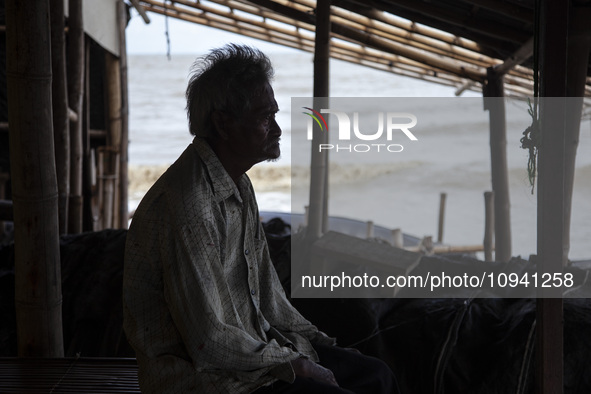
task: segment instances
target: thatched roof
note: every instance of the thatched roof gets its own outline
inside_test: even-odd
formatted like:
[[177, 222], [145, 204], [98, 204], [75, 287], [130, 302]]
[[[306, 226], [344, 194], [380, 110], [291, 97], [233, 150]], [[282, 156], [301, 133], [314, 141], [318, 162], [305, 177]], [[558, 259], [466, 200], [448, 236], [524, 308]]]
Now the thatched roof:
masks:
[[[506, 96], [533, 96], [533, 65], [535, 12], [533, 0], [379, 0], [361, 2], [354, 0], [333, 0], [331, 12], [332, 27], [331, 57], [357, 63], [398, 74], [457, 87], [457, 95], [466, 89], [481, 91], [488, 67], [494, 67], [502, 73], [507, 72], [505, 79]], [[314, 47], [315, 16], [316, 0], [224, 0], [190, 1], [140, 0], [134, 2], [149, 11], [311, 52]], [[587, 78], [586, 96], [591, 96], [591, 78]]]

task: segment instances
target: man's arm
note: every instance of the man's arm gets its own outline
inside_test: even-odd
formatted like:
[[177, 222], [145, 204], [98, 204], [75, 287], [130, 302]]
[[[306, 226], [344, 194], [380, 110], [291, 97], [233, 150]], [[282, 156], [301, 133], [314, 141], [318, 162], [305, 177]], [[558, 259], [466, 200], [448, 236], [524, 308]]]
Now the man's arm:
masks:
[[296, 376], [310, 378], [323, 382], [333, 386], [339, 386], [331, 370], [328, 369], [306, 358], [299, 358], [291, 362], [292, 367]]

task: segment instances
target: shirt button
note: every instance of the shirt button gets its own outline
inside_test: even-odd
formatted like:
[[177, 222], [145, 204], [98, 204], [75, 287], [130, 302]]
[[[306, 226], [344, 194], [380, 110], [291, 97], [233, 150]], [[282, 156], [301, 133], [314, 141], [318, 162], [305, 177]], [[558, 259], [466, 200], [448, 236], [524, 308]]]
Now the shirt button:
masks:
[[253, 288], [251, 291], [252, 296], [253, 295], [257, 294], [256, 293], [256, 292]]
[[249, 253], [249, 249], [246, 249], [245, 251], [245, 255], [248, 255]]

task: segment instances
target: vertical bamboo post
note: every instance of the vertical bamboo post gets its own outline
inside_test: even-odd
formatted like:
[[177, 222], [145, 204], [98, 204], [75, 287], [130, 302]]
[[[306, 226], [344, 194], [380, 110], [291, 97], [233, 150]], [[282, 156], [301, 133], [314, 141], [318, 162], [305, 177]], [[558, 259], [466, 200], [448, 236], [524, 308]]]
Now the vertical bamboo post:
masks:
[[52, 76], [52, 87], [53, 119], [56, 169], [58, 186], [59, 233], [63, 234], [67, 233], [68, 213], [68, 202], [70, 191], [70, 144], [67, 89], [64, 19], [64, 0], [50, 0], [51, 38]]
[[83, 102], [82, 144], [83, 148], [83, 156], [82, 169], [83, 173], [82, 192], [82, 231], [93, 231], [95, 222], [93, 212], [93, 173], [95, 169], [95, 162], [92, 158], [90, 139], [90, 84], [90, 38], [86, 38], [86, 43], [84, 51], [85, 60], [84, 77]]
[[[542, 98], [540, 104], [541, 141], [538, 152], [537, 261], [538, 275], [562, 273], [564, 262], [564, 180], [565, 146], [565, 100], [561, 99], [566, 96], [568, 27], [570, 2], [558, 2], [547, 0], [541, 0], [540, 5], [540, 90]], [[563, 345], [564, 338], [563, 317], [563, 304], [561, 296], [561, 289], [550, 289], [549, 293], [540, 291], [539, 296], [548, 298], [538, 298], [537, 303], [536, 368], [536, 393], [563, 394]]]
[[[0, 201], [5, 200], [7, 196], [6, 193], [6, 186], [7, 182], [10, 178], [9, 174], [0, 171]], [[0, 237], [2, 237], [5, 231], [5, 224], [3, 220], [1, 220], [6, 218], [2, 217], [0, 219]]]
[[438, 235], [437, 239], [439, 243], [442, 243], [443, 241], [444, 222], [445, 214], [446, 199], [447, 195], [446, 193], [441, 193], [440, 196], [439, 214], [438, 225]]
[[374, 222], [372, 221], [367, 221], [366, 224], [366, 238], [369, 239], [373, 238], [374, 236]]
[[98, 147], [97, 158], [97, 189], [96, 198], [97, 202], [96, 206], [97, 218], [95, 225], [95, 230], [101, 230], [105, 228], [104, 221], [104, 202], [105, 174], [105, 158], [104, 147]]
[[51, 103], [51, 72], [49, 0], [29, 3], [17, 0], [6, 0], [7, 66], [7, 82], [11, 171], [15, 232], [15, 298], [18, 351], [19, 356], [63, 357], [62, 310], [58, 210], [58, 198]]
[[508, 262], [511, 258], [511, 237], [510, 204], [508, 174], [506, 151], [506, 127], [503, 79], [502, 75], [497, 74], [491, 66], [487, 71], [487, 86], [485, 90], [485, 109], [489, 110], [492, 189], [494, 193], [495, 225], [495, 262]]
[[393, 246], [399, 248], [403, 248], [404, 246], [404, 242], [402, 230], [398, 228], [399, 229], [394, 229], [391, 231], [392, 235], [392, 242]]
[[570, 247], [570, 229], [576, 157], [580, 133], [581, 117], [587, 72], [588, 61], [591, 50], [591, 7], [581, 5], [574, 2], [571, 6], [567, 49], [568, 53], [567, 68], [567, 90], [566, 97], [570, 97], [567, 105], [565, 155], [565, 174], [564, 185], [565, 189], [564, 210], [564, 258], [568, 263], [568, 255]]
[[82, 124], [83, 119], [82, 114], [84, 71], [84, 39], [82, 5], [82, 0], [69, 0], [68, 31], [68, 101], [70, 106], [78, 116], [76, 120], [70, 123], [70, 166], [70, 184], [69, 217], [68, 229], [69, 233], [80, 233], [82, 229], [82, 185], [83, 179], [82, 175], [83, 157]]
[[493, 261], [494, 233], [494, 192], [490, 191], [484, 192], [485, 204], [485, 227], [483, 244], [485, 257], [485, 261], [489, 262]]
[[117, 183], [118, 161], [118, 154], [116, 150], [108, 146], [101, 146], [99, 149], [99, 175], [102, 186], [101, 188], [102, 194], [100, 211], [101, 213], [101, 229], [114, 228], [114, 218], [115, 188]]
[[90, 168], [90, 174], [91, 194], [89, 199], [91, 219], [90, 221], [91, 231], [97, 231], [100, 227], [100, 209], [101, 187], [100, 179], [99, 179], [101, 172], [98, 164], [100, 159], [98, 159], [96, 149], [91, 149], [89, 162]]
[[128, 68], [127, 64], [126, 41], [127, 12], [125, 3], [120, 0], [117, 3], [117, 14], [119, 27], [120, 41], [120, 76], [121, 80], [120, 84], [121, 88], [121, 137], [120, 160], [120, 171], [119, 175], [120, 183], [120, 219], [119, 228], [127, 228], [129, 215], [128, 208], [128, 151], [129, 129], [129, 113], [128, 90], [128, 81], [127, 74]]
[[[105, 66], [107, 99], [108, 107], [108, 120], [109, 118], [107, 145], [115, 152], [120, 152], [122, 137], [121, 106], [121, 87], [120, 64], [119, 59], [110, 53], [105, 51]], [[112, 210], [104, 215], [109, 215], [113, 218], [109, 220], [111, 224], [109, 227], [119, 227], [119, 208], [120, 204], [119, 195], [119, 178], [117, 175], [114, 179], [112, 202]], [[115, 162], [110, 162], [108, 166], [110, 171], [108, 175], [113, 176], [112, 171], [115, 167]], [[113, 153], [108, 156], [112, 161], [119, 157]]]
[[[310, 192], [308, 236], [312, 239], [320, 237], [327, 228], [328, 224], [328, 154], [326, 150], [322, 152], [317, 151], [319, 144], [328, 143], [328, 133], [313, 132], [312, 145]], [[314, 55], [314, 107], [317, 111], [322, 108], [328, 108], [329, 84], [330, 29], [330, 0], [317, 2], [316, 15], [315, 48]]]

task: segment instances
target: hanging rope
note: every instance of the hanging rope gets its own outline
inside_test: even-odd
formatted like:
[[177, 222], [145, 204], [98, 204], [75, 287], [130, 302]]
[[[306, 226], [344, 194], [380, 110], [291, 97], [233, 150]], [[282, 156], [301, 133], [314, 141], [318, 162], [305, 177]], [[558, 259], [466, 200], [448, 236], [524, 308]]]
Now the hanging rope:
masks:
[[169, 31], [167, 2], [165, 1], [163, 4], [165, 12], [165, 34], [167, 46], [167, 58], [170, 62], [171, 58], [170, 43], [170, 38]]
[[534, 91], [533, 104], [528, 97], [528, 112], [532, 118], [532, 124], [523, 132], [523, 136], [520, 141], [522, 148], [529, 150], [528, 167], [528, 176], [531, 187], [531, 193], [534, 194], [535, 181], [537, 174], [537, 156], [541, 140], [540, 131], [540, 123], [538, 107], [539, 107], [539, 28], [540, 14], [538, 1], [535, 1], [534, 12], [534, 43], [533, 66]]

